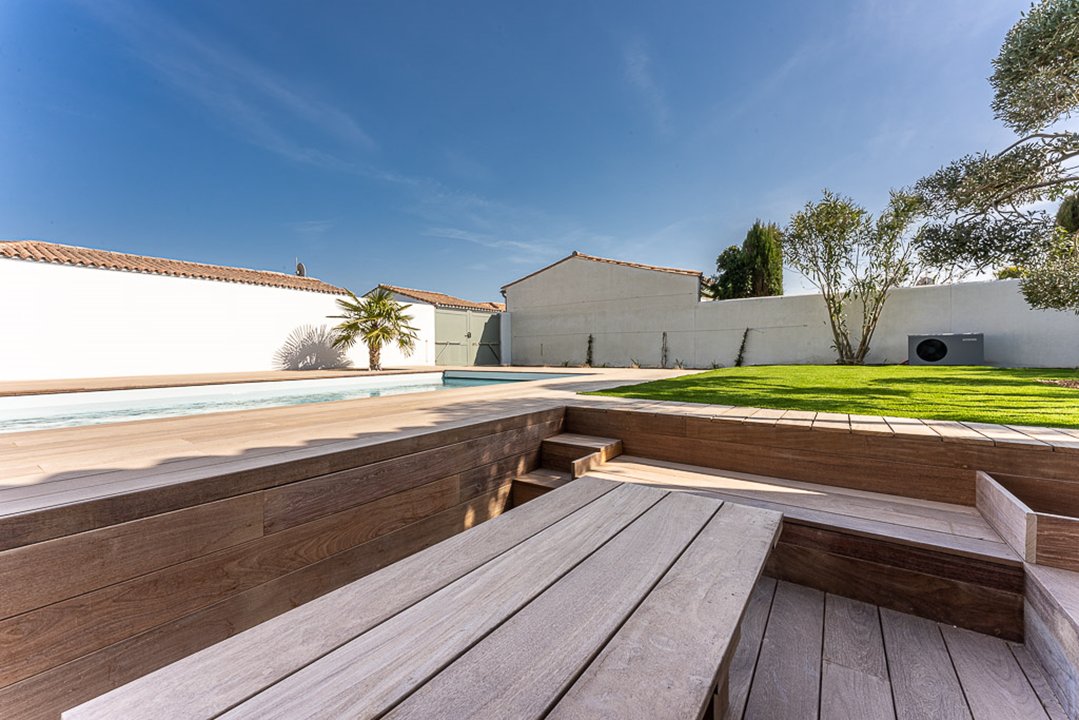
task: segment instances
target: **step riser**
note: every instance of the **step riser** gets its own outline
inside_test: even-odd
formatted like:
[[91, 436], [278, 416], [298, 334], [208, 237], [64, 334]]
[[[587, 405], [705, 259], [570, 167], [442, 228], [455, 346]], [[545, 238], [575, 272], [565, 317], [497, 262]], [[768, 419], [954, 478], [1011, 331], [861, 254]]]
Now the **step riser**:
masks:
[[571, 473], [574, 478], [578, 477], [597, 465], [610, 460], [622, 454], [622, 444], [620, 440], [616, 440], [598, 449], [593, 445], [581, 445], [548, 439], [541, 444], [541, 466], [547, 468]]

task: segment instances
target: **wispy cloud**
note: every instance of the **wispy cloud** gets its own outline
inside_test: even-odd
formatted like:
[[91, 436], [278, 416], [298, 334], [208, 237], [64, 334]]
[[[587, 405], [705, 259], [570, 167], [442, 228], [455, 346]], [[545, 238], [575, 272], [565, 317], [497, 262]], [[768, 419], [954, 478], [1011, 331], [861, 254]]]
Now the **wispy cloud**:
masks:
[[307, 220], [290, 223], [289, 227], [299, 236], [306, 239], [319, 237], [323, 235], [333, 228], [335, 224], [333, 220]]
[[637, 39], [625, 44], [623, 48], [623, 65], [625, 78], [644, 103], [658, 132], [664, 136], [670, 136], [673, 132], [671, 112], [664, 89], [656, 80], [652, 69], [653, 59], [644, 41]]
[[353, 158], [376, 148], [375, 141], [348, 112], [305, 92], [280, 74], [254, 61], [226, 43], [213, 41], [207, 33], [186, 27], [164, 14], [145, 6], [107, 0], [93, 0], [85, 3], [86, 8], [117, 33], [137, 58], [149, 67], [164, 81], [197, 102], [250, 143], [295, 161], [346, 171], [362, 169]]

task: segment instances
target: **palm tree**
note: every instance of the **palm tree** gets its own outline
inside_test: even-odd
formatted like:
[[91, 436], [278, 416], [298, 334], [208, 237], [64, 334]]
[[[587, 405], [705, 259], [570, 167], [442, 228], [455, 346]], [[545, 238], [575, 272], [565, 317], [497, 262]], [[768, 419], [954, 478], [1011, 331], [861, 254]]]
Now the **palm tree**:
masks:
[[361, 299], [349, 292], [350, 299], [338, 299], [337, 303], [344, 314], [331, 317], [344, 319], [334, 329], [335, 337], [332, 345], [346, 349], [351, 348], [359, 339], [365, 343], [369, 352], [369, 366], [371, 370], [381, 370], [381, 350], [384, 345], [395, 342], [407, 357], [414, 351], [418, 330], [409, 324], [413, 318], [403, 311], [410, 306], [394, 301], [392, 293], [380, 287]]

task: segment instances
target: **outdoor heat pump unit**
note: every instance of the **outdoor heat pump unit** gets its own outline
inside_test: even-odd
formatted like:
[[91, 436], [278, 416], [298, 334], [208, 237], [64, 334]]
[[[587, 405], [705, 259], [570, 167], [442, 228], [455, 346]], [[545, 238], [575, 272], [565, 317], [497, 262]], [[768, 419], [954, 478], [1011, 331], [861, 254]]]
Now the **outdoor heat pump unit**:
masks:
[[930, 335], [908, 335], [908, 361], [910, 365], [984, 365], [984, 335], [980, 333], [945, 333]]

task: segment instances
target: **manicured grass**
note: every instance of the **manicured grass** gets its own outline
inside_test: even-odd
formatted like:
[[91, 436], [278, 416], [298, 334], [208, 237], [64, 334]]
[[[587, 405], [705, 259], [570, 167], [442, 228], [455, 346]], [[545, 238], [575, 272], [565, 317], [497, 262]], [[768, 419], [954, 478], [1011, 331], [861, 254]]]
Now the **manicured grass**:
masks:
[[1006, 369], [982, 367], [850, 366], [808, 366], [764, 366], [720, 369], [672, 379], [616, 388], [592, 394], [634, 398], [696, 402], [710, 404], [919, 418], [1079, 428], [1079, 389], [1041, 383], [1039, 379], [1079, 380], [1079, 371], [1060, 369]]

